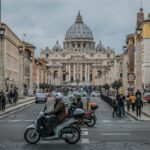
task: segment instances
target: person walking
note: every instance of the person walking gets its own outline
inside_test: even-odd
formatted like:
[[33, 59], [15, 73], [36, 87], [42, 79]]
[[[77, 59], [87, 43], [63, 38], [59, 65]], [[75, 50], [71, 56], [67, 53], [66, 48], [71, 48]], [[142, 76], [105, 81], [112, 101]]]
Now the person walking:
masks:
[[0, 101], [1, 105], [0, 103], [1, 107], [0, 105], [1, 108], [0, 109], [3, 111], [5, 111], [6, 101], [5, 95], [3, 91], [0, 91]]
[[130, 110], [131, 100], [130, 102], [129, 93], [126, 98], [126, 104], [128, 113]]
[[142, 94], [139, 90], [138, 88], [135, 94], [136, 97], [139, 96], [142, 98]]
[[136, 111], [135, 110], [135, 106], [136, 96], [135, 98], [134, 94], [133, 92], [129, 98], [131, 102], [132, 108], [132, 112]]
[[122, 92], [117, 96], [118, 106], [118, 114], [120, 118], [123, 116], [125, 116], [124, 107], [125, 97], [123, 93]]
[[113, 113], [113, 117], [115, 117], [115, 115], [118, 116], [118, 104], [116, 99], [114, 97], [112, 100]]
[[143, 107], [143, 104], [142, 99], [139, 93], [138, 95], [137, 93], [135, 105], [136, 107], [136, 112], [137, 118], [138, 116], [141, 117], [141, 107]]
[[14, 96], [13, 99], [14, 103], [16, 103], [18, 99], [18, 93], [16, 88], [15, 87], [13, 92]]

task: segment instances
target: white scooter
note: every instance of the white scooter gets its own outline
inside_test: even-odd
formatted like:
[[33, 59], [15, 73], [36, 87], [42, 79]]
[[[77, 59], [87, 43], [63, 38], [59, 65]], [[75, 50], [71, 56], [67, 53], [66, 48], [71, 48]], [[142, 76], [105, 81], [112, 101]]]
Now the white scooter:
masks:
[[41, 111], [37, 119], [33, 124], [28, 126], [24, 134], [24, 137], [25, 141], [31, 144], [35, 144], [41, 140], [64, 140], [66, 143], [73, 144], [77, 143], [80, 139], [81, 135], [81, 130], [76, 120], [72, 118], [68, 118], [63, 122], [56, 127], [52, 132], [50, 135], [49, 132], [47, 128], [42, 122], [44, 122], [40, 120], [47, 120], [46, 115], [45, 117], [44, 112], [46, 109], [46, 104], [45, 107], [43, 111]]

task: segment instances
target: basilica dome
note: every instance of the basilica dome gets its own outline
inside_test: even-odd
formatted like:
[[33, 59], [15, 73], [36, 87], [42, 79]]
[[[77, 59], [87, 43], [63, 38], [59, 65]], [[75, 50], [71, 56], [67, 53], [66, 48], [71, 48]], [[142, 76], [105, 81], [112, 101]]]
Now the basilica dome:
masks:
[[76, 20], [74, 24], [68, 29], [66, 33], [65, 40], [78, 39], [86, 39], [93, 40], [93, 37], [92, 32], [88, 26], [83, 23], [82, 16], [80, 14], [80, 12], [79, 12], [76, 18]]

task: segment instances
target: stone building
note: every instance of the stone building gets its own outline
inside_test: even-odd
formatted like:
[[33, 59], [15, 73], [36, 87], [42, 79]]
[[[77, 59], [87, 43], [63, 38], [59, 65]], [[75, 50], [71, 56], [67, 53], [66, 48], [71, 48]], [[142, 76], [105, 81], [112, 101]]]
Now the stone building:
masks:
[[31, 44], [26, 42], [24, 42], [20, 39], [18, 37], [6, 24], [2, 23], [0, 27], [0, 31], [2, 28], [5, 31], [3, 37], [1, 37], [0, 46], [0, 65], [1, 63], [0, 70], [0, 89], [6, 91], [8, 91], [13, 88], [16, 87], [18, 88], [19, 96], [22, 97], [23, 97], [24, 85], [25, 85], [32, 91], [33, 82], [32, 84], [33, 71], [33, 68], [32, 68], [34, 56], [35, 47]]
[[48, 74], [47, 75], [49, 84], [58, 85], [66, 84], [77, 85], [75, 84], [87, 85], [91, 84], [95, 85], [99, 85], [104, 84], [101, 80], [102, 75], [108, 66], [112, 59], [114, 59], [115, 55], [115, 54], [114, 50], [109, 47], [106, 48], [105, 49], [100, 40], [99, 45], [95, 46], [95, 43], [93, 35], [91, 29], [85, 24], [84, 23], [81, 15], [80, 12], [79, 12], [76, 18], [75, 22], [67, 31], [65, 36], [65, 40], [63, 43], [63, 49], [61, 46], [58, 41], [56, 43], [52, 49], [46, 48], [41, 51], [41, 56], [39, 57], [46, 59], [47, 63]]
[[0, 75], [1, 81], [5, 81], [4, 82], [3, 84], [2, 82], [0, 87], [4, 90], [8, 91], [9, 90], [15, 86], [18, 86], [19, 77], [18, 79], [19, 73], [19, 47], [22, 43], [21, 41], [15, 34], [7, 25], [3, 23], [1, 26], [1, 28], [5, 29], [4, 37], [1, 41], [1, 56], [0, 60], [1, 66]]
[[34, 91], [38, 91], [40, 89], [40, 85], [44, 84], [42, 83], [47, 83], [47, 74], [46, 70], [47, 72], [46, 67], [46, 63], [45, 59], [39, 58], [35, 58], [33, 61], [33, 89]]

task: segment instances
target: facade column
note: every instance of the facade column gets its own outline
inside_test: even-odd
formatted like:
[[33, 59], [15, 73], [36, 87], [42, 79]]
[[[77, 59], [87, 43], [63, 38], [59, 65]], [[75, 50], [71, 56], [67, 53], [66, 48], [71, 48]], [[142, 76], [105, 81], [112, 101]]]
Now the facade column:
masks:
[[87, 66], [87, 79], [89, 83], [89, 73], [90, 75], [89, 70], [89, 63]]
[[30, 91], [32, 94], [33, 90], [33, 59], [31, 59], [30, 64]]
[[18, 84], [18, 92], [19, 98], [24, 98], [24, 93], [23, 95], [24, 91], [24, 82], [23, 84], [24, 80], [24, 66], [23, 61], [24, 63], [23, 59], [24, 61], [23, 54], [24, 50], [24, 46], [20, 46], [22, 47], [19, 47], [19, 55], [20, 53], [19, 58], [19, 70], [18, 79], [19, 77]]
[[71, 80], [71, 65], [69, 63], [69, 70], [68, 74], [69, 78], [69, 83]]
[[74, 69], [73, 73], [74, 79], [75, 82], [76, 78], [76, 65], [74, 63], [73, 67], [74, 66], [73, 70]]
[[3, 37], [0, 37], [0, 92], [2, 89], [5, 93], [5, 75], [4, 62], [4, 44], [3, 46], [4, 41]]
[[85, 82], [87, 82], [87, 64], [85, 64]]
[[37, 73], [35, 74], [37, 74], [36, 83], [37, 87], [37, 91], [39, 91], [39, 63], [37, 63], [37, 71], [36, 69]]
[[82, 83], [82, 64], [80, 64], [80, 80]]
[[136, 79], [136, 84], [135, 88], [141, 90], [142, 90], [142, 68], [141, 63], [142, 65], [141, 58], [141, 44], [139, 41], [136, 46], [136, 49], [135, 54], [136, 55], [135, 58], [136, 63], [135, 61], [136, 67], [135, 65]]

